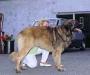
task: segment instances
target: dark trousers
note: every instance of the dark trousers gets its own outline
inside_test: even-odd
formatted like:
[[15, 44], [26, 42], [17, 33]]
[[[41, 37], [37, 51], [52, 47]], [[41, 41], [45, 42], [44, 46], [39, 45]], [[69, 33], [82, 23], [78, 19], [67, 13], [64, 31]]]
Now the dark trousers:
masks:
[[71, 49], [73, 47], [79, 48], [83, 48], [83, 40], [72, 40], [72, 43], [70, 45]]
[[4, 54], [6, 54], [10, 53], [14, 51], [14, 40], [10, 41], [4, 41]]

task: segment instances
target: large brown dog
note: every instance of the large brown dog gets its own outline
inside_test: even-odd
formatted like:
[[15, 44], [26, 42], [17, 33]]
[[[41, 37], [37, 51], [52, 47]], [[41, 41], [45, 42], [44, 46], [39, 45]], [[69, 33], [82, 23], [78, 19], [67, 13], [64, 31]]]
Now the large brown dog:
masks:
[[23, 58], [27, 55], [31, 48], [35, 47], [36, 46], [42, 48], [51, 52], [52, 52], [53, 60], [54, 58], [55, 65], [58, 70], [63, 70], [62, 66], [61, 65], [61, 54], [64, 49], [64, 48], [68, 47], [71, 41], [72, 34], [72, 30], [74, 26], [73, 23], [74, 21], [70, 19], [71, 20], [67, 20], [64, 24], [64, 25], [59, 26], [55, 27], [38, 27], [40, 26], [35, 27], [31, 27], [27, 28], [20, 32], [17, 38], [18, 48], [19, 49], [17, 53], [13, 52], [11, 55], [12, 59], [14, 57], [15, 62], [16, 60], [16, 72], [20, 72], [21, 71], [20, 67], [20, 63]]

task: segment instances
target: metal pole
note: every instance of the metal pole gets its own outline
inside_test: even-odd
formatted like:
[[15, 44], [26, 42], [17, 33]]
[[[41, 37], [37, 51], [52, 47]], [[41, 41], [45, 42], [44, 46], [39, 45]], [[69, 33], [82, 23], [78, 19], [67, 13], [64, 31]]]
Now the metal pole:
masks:
[[73, 20], [75, 20], [75, 13], [73, 13]]

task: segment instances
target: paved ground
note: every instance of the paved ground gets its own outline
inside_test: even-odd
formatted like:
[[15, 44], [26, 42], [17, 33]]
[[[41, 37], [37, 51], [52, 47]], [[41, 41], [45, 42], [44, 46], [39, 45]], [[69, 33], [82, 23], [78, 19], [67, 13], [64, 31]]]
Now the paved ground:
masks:
[[[85, 51], [80, 51], [74, 52], [76, 51], [72, 52], [67, 52], [63, 54], [62, 55], [62, 61], [66, 70], [67, 71], [61, 72], [57, 71], [54, 67], [55, 66], [51, 67], [40, 67], [38, 64], [38, 67], [34, 69], [23, 70], [25, 71], [21, 72], [23, 73], [17, 74], [14, 69], [15, 64], [11, 62], [8, 56], [8, 54], [0, 54], [0, 75], [89, 75], [90, 73], [90, 49], [89, 49]], [[53, 64], [54, 64], [52, 58], [50, 54], [48, 61], [49, 62]], [[38, 62], [40, 61], [41, 56], [39, 56], [41, 55], [37, 56]]]

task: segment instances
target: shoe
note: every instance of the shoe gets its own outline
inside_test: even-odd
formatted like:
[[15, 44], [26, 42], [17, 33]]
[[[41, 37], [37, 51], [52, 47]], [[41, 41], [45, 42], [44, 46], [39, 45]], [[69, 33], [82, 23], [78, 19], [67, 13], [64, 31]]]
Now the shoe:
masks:
[[46, 63], [40, 63], [40, 66], [48, 66], [46, 67], [51, 66], [53, 65]]
[[23, 70], [26, 70], [27, 68], [26, 64], [23, 63], [21, 66], [22, 71]]

